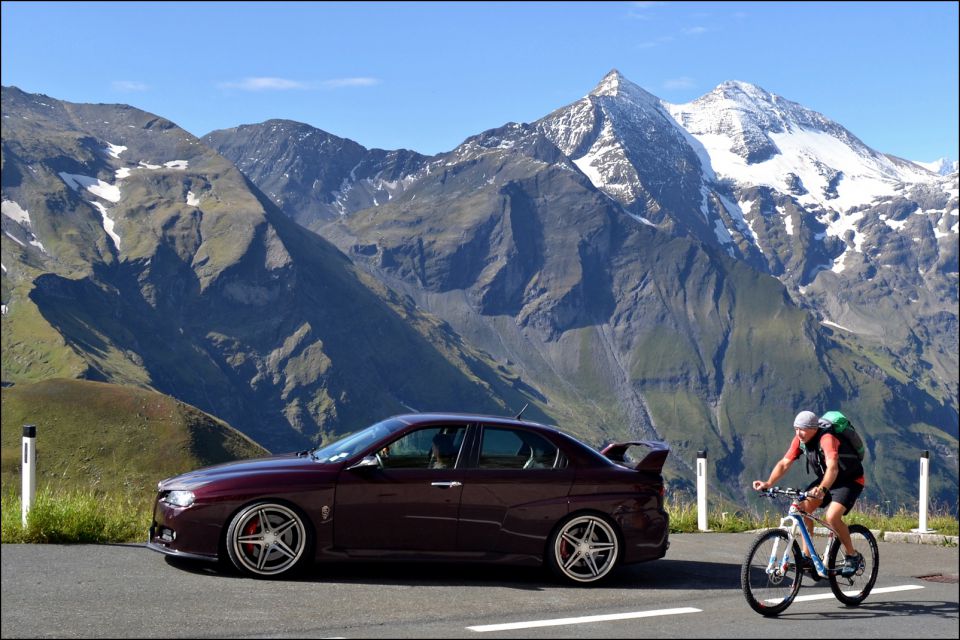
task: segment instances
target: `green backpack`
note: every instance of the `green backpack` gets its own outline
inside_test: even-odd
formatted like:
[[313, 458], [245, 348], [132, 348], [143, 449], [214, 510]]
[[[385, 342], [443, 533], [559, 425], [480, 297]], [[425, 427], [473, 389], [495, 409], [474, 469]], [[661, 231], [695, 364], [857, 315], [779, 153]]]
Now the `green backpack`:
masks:
[[856, 477], [864, 474], [862, 463], [865, 453], [865, 447], [862, 439], [853, 427], [852, 423], [840, 411], [831, 411], [824, 414], [819, 420], [819, 432], [815, 439], [811, 441], [809, 447], [801, 442], [800, 448], [806, 458], [807, 473], [810, 473], [812, 467], [819, 470], [820, 474], [825, 473], [825, 463], [820, 445], [820, 439], [823, 434], [828, 433], [834, 434], [840, 441], [839, 463], [841, 475], [845, 477]]
[[856, 454], [857, 460], [863, 462], [865, 455], [865, 446], [863, 440], [854, 428], [848, 418], [838, 411], [829, 411], [822, 416], [819, 421], [821, 431], [831, 433], [835, 435], [842, 441], [846, 441]]

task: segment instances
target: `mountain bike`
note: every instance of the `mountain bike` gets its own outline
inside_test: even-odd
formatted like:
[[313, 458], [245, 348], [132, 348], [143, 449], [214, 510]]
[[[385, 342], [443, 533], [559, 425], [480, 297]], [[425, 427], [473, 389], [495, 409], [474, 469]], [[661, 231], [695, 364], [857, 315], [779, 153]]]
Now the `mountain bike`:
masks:
[[[792, 498], [787, 516], [781, 519], [780, 527], [761, 532], [753, 542], [744, 560], [741, 570], [741, 584], [744, 596], [753, 610], [765, 616], [775, 616], [790, 607], [799, 590], [805, 572], [815, 581], [827, 580], [835, 597], [846, 606], [857, 606], [865, 600], [876, 582], [879, 566], [879, 555], [876, 540], [868, 528], [858, 524], [849, 525], [852, 544], [863, 559], [852, 573], [844, 568], [846, 556], [837, 532], [824, 521], [802, 510], [798, 504], [807, 497], [806, 492], [798, 489], [773, 487], [760, 492], [766, 497], [786, 496]], [[804, 520], [807, 516], [829, 530], [828, 540], [822, 555], [818, 554]], [[796, 538], [798, 530], [807, 549], [803, 552]], [[803, 558], [808, 558], [812, 566], [803, 569]]]

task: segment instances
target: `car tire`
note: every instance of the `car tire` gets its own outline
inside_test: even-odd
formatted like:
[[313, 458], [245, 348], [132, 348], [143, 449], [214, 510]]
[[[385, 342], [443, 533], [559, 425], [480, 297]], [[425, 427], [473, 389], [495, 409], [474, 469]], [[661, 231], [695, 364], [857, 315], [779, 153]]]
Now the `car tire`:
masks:
[[233, 566], [243, 574], [260, 578], [286, 577], [294, 574], [305, 566], [313, 554], [313, 534], [309, 521], [298, 509], [286, 503], [270, 501], [261, 501], [243, 507], [230, 521], [225, 538], [227, 554]]
[[548, 563], [553, 573], [565, 581], [581, 584], [594, 584], [608, 577], [620, 560], [621, 544], [616, 525], [598, 514], [590, 513], [579, 513], [571, 516], [561, 522], [552, 535], [548, 544]]

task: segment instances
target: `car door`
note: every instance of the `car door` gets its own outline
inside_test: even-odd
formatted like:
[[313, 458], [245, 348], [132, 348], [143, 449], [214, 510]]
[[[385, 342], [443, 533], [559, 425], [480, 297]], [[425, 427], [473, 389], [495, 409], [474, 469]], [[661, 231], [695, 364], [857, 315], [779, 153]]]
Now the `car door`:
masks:
[[462, 489], [462, 472], [456, 467], [466, 430], [466, 425], [433, 425], [405, 433], [378, 451], [381, 462], [380, 466], [345, 469], [340, 476], [336, 492], [334, 518], [334, 547], [357, 551], [454, 551], [456, 547], [457, 518]]
[[484, 425], [479, 428], [469, 468], [464, 469], [458, 533], [458, 547], [461, 551], [510, 553], [541, 556], [546, 539], [556, 522], [568, 513], [568, 497], [575, 473], [568, 465], [566, 457], [554, 442], [534, 431], [498, 425]]

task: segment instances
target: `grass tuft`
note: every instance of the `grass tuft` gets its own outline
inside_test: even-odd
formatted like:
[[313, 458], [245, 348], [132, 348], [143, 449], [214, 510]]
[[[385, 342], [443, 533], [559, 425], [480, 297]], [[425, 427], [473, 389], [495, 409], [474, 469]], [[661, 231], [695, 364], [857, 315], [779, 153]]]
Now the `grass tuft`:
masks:
[[[153, 493], [147, 498], [136, 492], [107, 492], [91, 489], [69, 490], [61, 488], [40, 487], [36, 496], [25, 528], [21, 526], [21, 498], [17, 487], [8, 484], [2, 491], [2, 543], [120, 543], [145, 541], [151, 520]], [[773, 511], [757, 514], [718, 507], [708, 512], [708, 528], [715, 532], [734, 533], [778, 526], [783, 513]], [[877, 508], [868, 506], [854, 511], [845, 519], [849, 524], [858, 523], [875, 530], [908, 532], [919, 527], [918, 516], [903, 509], [889, 516]], [[696, 502], [677, 501], [667, 503], [665, 507], [670, 517], [670, 533], [695, 533], [699, 531]], [[943, 535], [958, 536], [958, 520], [943, 509], [935, 509], [928, 519], [927, 527]]]
[[[707, 511], [707, 525], [711, 531], [728, 533], [743, 532], [779, 526], [780, 520], [786, 513], [786, 507], [783, 512], [773, 511], [765, 511], [762, 515], [736, 510], [730, 510], [724, 507], [716, 507]], [[854, 509], [844, 518], [847, 524], [861, 524], [871, 529], [886, 532], [908, 532], [919, 527], [919, 514], [909, 512], [903, 507], [891, 516], [876, 507], [855, 505]], [[678, 501], [666, 503], [665, 508], [670, 517], [670, 533], [685, 533], [698, 532], [698, 515], [696, 502]], [[956, 536], [960, 527], [958, 520], [945, 509], [935, 508], [929, 512], [927, 527], [942, 535]]]
[[151, 504], [139, 496], [121, 493], [107, 494], [93, 490], [70, 490], [39, 488], [28, 516], [27, 527], [22, 527], [21, 496], [8, 487], [3, 493], [2, 506], [2, 543], [98, 543], [141, 542], [146, 539], [151, 517]]

